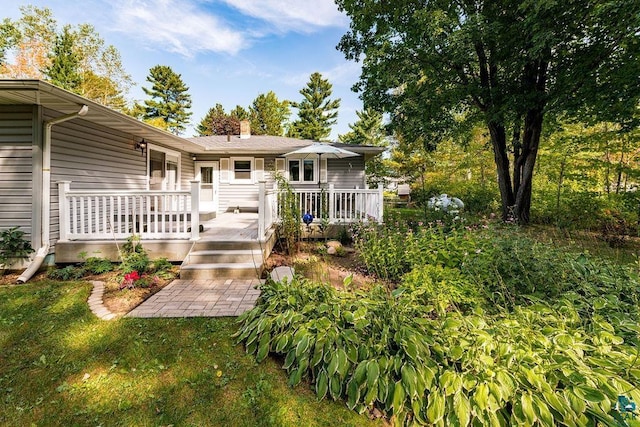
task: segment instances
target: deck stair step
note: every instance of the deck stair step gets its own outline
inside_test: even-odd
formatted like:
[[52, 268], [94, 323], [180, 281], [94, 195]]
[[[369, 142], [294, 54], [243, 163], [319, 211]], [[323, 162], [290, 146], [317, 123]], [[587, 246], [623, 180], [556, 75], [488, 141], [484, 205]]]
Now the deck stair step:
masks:
[[262, 251], [258, 243], [250, 241], [200, 241], [195, 243], [192, 249], [185, 259], [181, 267], [180, 274], [180, 279], [212, 279], [235, 278], [256, 278], [260, 277], [263, 267]]

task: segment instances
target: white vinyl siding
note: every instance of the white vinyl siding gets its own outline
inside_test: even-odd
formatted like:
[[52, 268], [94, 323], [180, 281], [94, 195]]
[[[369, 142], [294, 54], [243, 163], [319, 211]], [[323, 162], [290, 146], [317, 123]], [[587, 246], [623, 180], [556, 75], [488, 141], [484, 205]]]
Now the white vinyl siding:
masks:
[[38, 161], [33, 157], [38, 155], [39, 150], [34, 150], [33, 146], [34, 142], [36, 109], [29, 106], [0, 106], [0, 231], [16, 226], [26, 233], [26, 238], [31, 239], [32, 230], [39, 218], [34, 215], [33, 208], [34, 188], [33, 184], [34, 180], [41, 179], [40, 173], [34, 173], [34, 166]]

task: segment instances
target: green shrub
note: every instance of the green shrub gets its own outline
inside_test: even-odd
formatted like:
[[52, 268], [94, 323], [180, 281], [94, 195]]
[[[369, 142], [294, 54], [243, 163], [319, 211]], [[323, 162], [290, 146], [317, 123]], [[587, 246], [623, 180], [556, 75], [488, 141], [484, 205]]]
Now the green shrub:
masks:
[[135, 271], [141, 274], [145, 273], [148, 269], [151, 262], [146, 251], [140, 242], [140, 236], [135, 235], [128, 238], [126, 243], [122, 246], [120, 256], [121, 254], [122, 263], [120, 267], [123, 273], [127, 274]]
[[24, 232], [17, 227], [13, 227], [0, 232], [0, 264], [10, 268], [11, 265], [10, 260], [14, 259], [27, 258], [30, 253], [34, 252], [29, 241], [24, 238]]
[[73, 265], [69, 265], [62, 268], [54, 268], [50, 269], [47, 273], [48, 278], [55, 280], [60, 280], [65, 281], [72, 280], [76, 280], [80, 279], [84, 277], [86, 273], [85, 269], [81, 267]]
[[439, 314], [443, 314], [453, 308], [468, 311], [474, 307], [483, 304], [482, 296], [475, 284], [466, 278], [458, 269], [445, 267], [438, 265], [425, 265], [418, 266], [403, 276], [400, 288], [393, 292], [397, 295], [409, 291], [411, 292], [412, 302], [426, 306], [432, 305]]
[[113, 271], [115, 267], [113, 263], [109, 260], [104, 258], [98, 257], [89, 257], [84, 260], [83, 267], [86, 271], [96, 275], [102, 274]]
[[[421, 288], [417, 282], [406, 288], [401, 286], [391, 295], [381, 286], [366, 292], [340, 292], [328, 286], [295, 279], [291, 282], [264, 284], [258, 306], [240, 317], [237, 338], [260, 363], [271, 352], [282, 356], [291, 386], [297, 386], [305, 377], [311, 382], [319, 398], [344, 399], [348, 407], [361, 413], [376, 407], [400, 425], [578, 425], [615, 424], [621, 417], [613, 408], [620, 394], [640, 402], [640, 391], [633, 385], [640, 381], [635, 343], [627, 343], [610, 324], [596, 314], [587, 327], [571, 301], [564, 299], [553, 305], [539, 303], [492, 315], [477, 309], [466, 316], [454, 310], [441, 315], [436, 314], [431, 305], [425, 305]], [[623, 327], [637, 334], [640, 330], [636, 322], [626, 322]]]

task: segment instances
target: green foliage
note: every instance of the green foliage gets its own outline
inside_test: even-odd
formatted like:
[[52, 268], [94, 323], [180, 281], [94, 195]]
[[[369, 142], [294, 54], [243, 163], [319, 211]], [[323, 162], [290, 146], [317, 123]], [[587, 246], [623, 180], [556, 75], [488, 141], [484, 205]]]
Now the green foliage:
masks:
[[98, 257], [89, 257], [84, 260], [83, 268], [87, 271], [94, 275], [98, 275], [113, 271], [115, 268], [113, 263], [109, 260], [104, 258]]
[[[307, 377], [319, 398], [344, 399], [348, 407], [361, 413], [373, 407], [392, 417], [397, 425], [534, 425], [545, 425], [604, 422], [614, 426], [614, 406], [619, 395], [627, 395], [638, 401], [640, 393], [633, 385], [640, 379], [640, 372], [635, 367], [637, 348], [623, 339], [613, 325], [596, 315], [586, 326], [570, 300], [562, 300], [553, 305], [541, 303], [517, 308], [511, 313], [487, 314], [478, 309], [464, 316], [456, 310], [438, 314], [432, 304], [423, 304], [429, 293], [417, 283], [399, 287], [391, 296], [380, 286], [367, 292], [340, 292], [329, 286], [296, 279], [290, 282], [264, 284], [259, 306], [239, 317], [240, 327], [236, 337], [260, 363], [271, 353], [281, 355], [292, 387]], [[619, 325], [637, 334], [640, 330], [634, 321]], [[444, 277], [434, 269], [435, 277]]]
[[62, 268], [53, 268], [47, 271], [47, 277], [54, 280], [68, 281], [69, 280], [77, 280], [83, 278], [88, 271], [80, 266], [72, 265], [68, 265]]
[[316, 72], [311, 74], [310, 79], [305, 88], [301, 89], [300, 92], [303, 96], [302, 102], [292, 102], [291, 106], [298, 109], [298, 119], [293, 122], [289, 131], [289, 136], [304, 139], [319, 141], [326, 139], [330, 135], [332, 126], [336, 123], [338, 112], [340, 105], [340, 99], [330, 99], [332, 92], [332, 84], [326, 79], [324, 79], [320, 73]]
[[265, 94], [261, 94], [256, 97], [249, 108], [249, 113], [251, 124], [251, 133], [257, 135], [269, 135], [282, 136], [285, 132], [285, 127], [291, 114], [289, 101], [286, 100], [280, 101], [272, 90]]
[[51, 64], [43, 71], [49, 81], [55, 85], [73, 92], [77, 92], [81, 83], [80, 66], [80, 59], [74, 48], [74, 35], [71, 31], [70, 26], [65, 26], [61, 34], [57, 35], [51, 58]]
[[208, 111], [196, 128], [199, 136], [220, 135], [239, 135], [240, 131], [240, 123], [238, 119], [225, 112], [223, 105], [218, 103]]
[[[386, 130], [383, 123], [383, 118], [382, 114], [371, 109], [366, 109], [362, 111], [356, 111], [359, 120], [354, 123], [349, 125], [351, 131], [338, 137], [341, 143], [367, 145], [381, 147], [387, 147], [388, 143], [386, 135]], [[391, 175], [388, 164], [379, 155], [367, 160], [365, 165], [366, 171], [367, 182], [371, 187], [375, 187], [380, 183], [384, 183], [385, 179]]]
[[452, 268], [459, 268], [470, 255], [481, 250], [486, 243], [481, 239], [474, 239], [460, 230], [447, 228], [442, 224], [426, 224], [420, 221], [414, 224], [406, 225], [400, 222], [383, 225], [367, 223], [355, 224], [352, 231], [354, 245], [367, 269], [371, 273], [382, 279], [397, 282], [407, 273], [417, 266], [428, 264]]
[[459, 269], [427, 264], [418, 266], [403, 276], [400, 288], [393, 292], [395, 296], [410, 290], [413, 303], [428, 306], [432, 306], [437, 310], [438, 314], [443, 315], [454, 307], [459, 310], [468, 311], [472, 308], [482, 304], [483, 297], [475, 283], [465, 276]]
[[6, 268], [11, 266], [13, 259], [27, 258], [30, 253], [34, 252], [32, 247], [30, 241], [24, 238], [24, 232], [17, 227], [13, 227], [0, 232], [0, 263]]
[[169, 130], [175, 134], [179, 134], [186, 129], [185, 125], [187, 124], [192, 113], [188, 111], [191, 107], [191, 96], [187, 93], [189, 89], [182, 80], [181, 75], [176, 73], [168, 66], [157, 65], [151, 68], [147, 80], [152, 85], [151, 89], [142, 87], [145, 93], [151, 98], [145, 101], [145, 108], [144, 119], [148, 120], [161, 119], [166, 125]]
[[504, 220], [511, 214], [524, 223], [528, 222], [531, 203], [531, 187], [543, 123], [556, 116], [601, 121], [611, 121], [633, 128], [638, 120], [637, 109], [640, 93], [636, 76], [640, 74], [640, 34], [628, 28], [640, 28], [640, 4], [626, 2], [622, 5], [602, 0], [590, 3], [588, 7], [578, 0], [534, 2], [507, 1], [498, 3], [487, 1], [457, 3], [408, 1], [400, 5], [369, 0], [337, 0], [338, 7], [351, 19], [349, 30], [342, 38], [339, 48], [349, 60], [363, 60], [361, 79], [355, 87], [361, 93], [365, 105], [390, 114], [392, 126], [400, 136], [399, 143], [433, 146], [449, 138], [466, 134], [481, 121], [491, 141], [498, 177]]
[[146, 273], [151, 262], [146, 251], [143, 247], [140, 241], [140, 236], [136, 235], [133, 235], [128, 238], [126, 243], [121, 247], [120, 256], [122, 261], [120, 269], [124, 274], [130, 273], [135, 271], [141, 274]]
[[301, 215], [297, 198], [288, 180], [281, 174], [276, 171], [274, 177], [278, 185], [278, 212], [280, 220], [280, 225], [278, 228], [280, 235], [280, 242], [284, 244], [284, 251], [291, 256], [297, 252], [297, 243], [301, 237], [301, 228], [302, 224]]

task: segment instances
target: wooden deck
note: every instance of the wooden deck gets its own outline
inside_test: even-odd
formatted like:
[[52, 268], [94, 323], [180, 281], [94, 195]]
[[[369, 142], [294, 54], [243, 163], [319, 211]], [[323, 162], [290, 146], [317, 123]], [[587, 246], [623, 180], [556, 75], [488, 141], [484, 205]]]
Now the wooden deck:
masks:
[[241, 213], [235, 214], [231, 212], [226, 212], [218, 215], [216, 218], [203, 222], [204, 230], [200, 235], [200, 241], [256, 241], [258, 238], [258, 213]]

